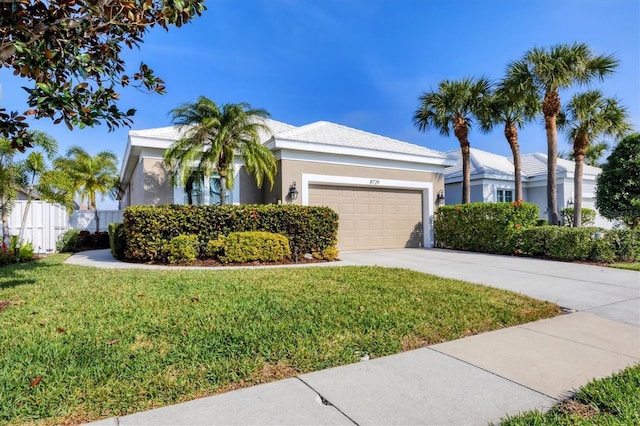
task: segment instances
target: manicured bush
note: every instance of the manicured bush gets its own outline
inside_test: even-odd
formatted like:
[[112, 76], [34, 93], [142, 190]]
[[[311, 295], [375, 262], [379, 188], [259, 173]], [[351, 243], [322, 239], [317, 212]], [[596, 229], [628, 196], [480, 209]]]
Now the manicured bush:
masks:
[[76, 251], [81, 250], [103, 249], [110, 248], [109, 233], [104, 231], [91, 233], [91, 231], [84, 230], [80, 231], [79, 230]]
[[610, 246], [615, 253], [615, 261], [624, 262], [640, 262], [640, 229], [633, 230], [627, 229], [618, 229], [606, 231], [603, 238]]
[[516, 232], [520, 229], [536, 225], [538, 218], [538, 207], [533, 203], [514, 202], [512, 203], [474, 203], [439, 207], [435, 214], [434, 221], [435, 242], [437, 247], [488, 253], [511, 254], [515, 252]]
[[314, 258], [318, 259], [327, 260], [334, 260], [338, 258], [339, 251], [338, 251], [336, 247], [329, 247], [324, 250], [320, 252], [316, 252], [312, 254]]
[[[595, 225], [596, 214], [595, 210], [587, 208], [581, 208], [581, 226], [591, 226]], [[563, 222], [565, 226], [573, 226], [574, 221], [573, 220], [574, 212], [574, 208], [565, 208], [560, 211], [561, 218], [563, 218]]]
[[620, 230], [605, 230], [601, 228], [593, 227], [576, 228], [553, 226], [544, 226], [524, 229], [519, 232], [517, 238], [517, 247], [518, 253], [536, 257], [546, 257], [560, 260], [610, 262], [619, 261], [624, 262], [640, 260], [640, 231]]
[[204, 258], [210, 258], [217, 259], [223, 254], [225, 237], [224, 235], [220, 235], [219, 237], [214, 240], [210, 240], [204, 248]]
[[76, 252], [78, 249], [78, 245], [79, 235], [80, 231], [75, 229], [69, 229], [60, 237], [56, 245], [58, 252]]
[[168, 263], [173, 264], [189, 264], [195, 262], [198, 256], [200, 244], [196, 235], [180, 235], [170, 240], [165, 246], [165, 252]]
[[124, 256], [128, 259], [138, 261], [156, 261], [162, 259], [164, 246], [166, 242], [181, 234], [197, 235], [201, 245], [206, 246], [211, 240], [215, 240], [221, 235], [225, 236], [232, 232], [261, 231], [282, 234], [288, 238], [291, 252], [297, 249], [299, 253], [321, 252], [337, 244], [338, 214], [326, 207], [315, 207], [292, 205], [236, 205], [214, 206], [192, 205], [166, 205], [164, 206], [134, 206], [126, 208], [123, 215], [127, 245]]
[[126, 242], [124, 228], [124, 223], [110, 223], [109, 226], [109, 241], [111, 252], [114, 258], [119, 259], [124, 259], [125, 250], [126, 246]]
[[251, 232], [233, 232], [224, 238], [222, 253], [219, 257], [219, 260], [224, 263], [241, 263], [257, 261], [262, 262], [273, 262], [292, 257], [288, 239], [284, 235], [273, 233], [257, 231]]

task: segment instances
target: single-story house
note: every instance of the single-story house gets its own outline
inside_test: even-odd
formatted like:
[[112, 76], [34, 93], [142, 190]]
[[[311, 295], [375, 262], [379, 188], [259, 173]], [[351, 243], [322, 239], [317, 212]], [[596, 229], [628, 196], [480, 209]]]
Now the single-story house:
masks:
[[[445, 154], [423, 147], [329, 122], [321, 121], [302, 126], [295, 126], [272, 120], [265, 120], [272, 134], [262, 134], [262, 141], [276, 156], [278, 169], [273, 188], [267, 183], [258, 189], [253, 178], [246, 173], [240, 158], [235, 161], [235, 187], [230, 191], [228, 202], [232, 204], [259, 203], [289, 203], [313, 206], [329, 206], [339, 214], [338, 249], [349, 250], [433, 246], [432, 223], [437, 194], [444, 190], [444, 168], [455, 164]], [[152, 129], [130, 131], [120, 174], [122, 186], [121, 206], [197, 203], [216, 204], [219, 200], [215, 175], [187, 199], [185, 189], [170, 184], [168, 171], [163, 160], [163, 153], [181, 136], [176, 126]]]
[[[472, 148], [470, 156], [471, 189], [471, 202], [514, 202], [515, 186], [513, 162], [511, 158]], [[547, 219], [547, 199], [546, 194], [547, 172], [547, 155], [540, 153], [521, 155], [523, 201], [534, 203], [538, 205], [540, 218]], [[559, 210], [566, 207], [572, 207], [575, 195], [574, 190], [574, 176], [575, 162], [558, 157], [557, 164], [557, 205]], [[456, 204], [461, 202], [462, 196], [462, 162], [460, 150], [446, 152], [447, 156], [456, 162], [455, 166], [447, 167], [445, 171], [445, 204]], [[601, 168], [585, 165], [583, 171], [582, 207], [596, 210], [596, 226], [611, 228], [613, 223], [599, 215], [595, 207], [595, 200], [596, 178], [601, 172]]]

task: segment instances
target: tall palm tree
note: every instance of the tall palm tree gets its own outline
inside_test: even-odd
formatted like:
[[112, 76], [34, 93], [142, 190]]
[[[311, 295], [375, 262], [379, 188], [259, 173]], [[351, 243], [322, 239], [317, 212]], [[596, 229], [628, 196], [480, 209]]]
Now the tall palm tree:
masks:
[[564, 109], [559, 115], [558, 122], [560, 128], [566, 132], [569, 140], [573, 142], [573, 155], [575, 163], [574, 180], [574, 216], [573, 221], [574, 227], [581, 227], [582, 189], [582, 182], [585, 154], [590, 144], [602, 136], [620, 137], [631, 130], [627, 115], [626, 108], [620, 105], [616, 98], [605, 98], [601, 91], [594, 90], [577, 94], [572, 97]]
[[31, 144], [32, 150], [24, 161], [20, 163], [21, 169], [25, 176], [27, 186], [23, 189], [27, 192], [27, 202], [24, 209], [22, 217], [20, 230], [18, 236], [18, 241], [21, 245], [23, 237], [29, 210], [36, 191], [40, 177], [48, 170], [46, 160], [52, 160], [57, 153], [58, 145], [56, 140], [44, 132], [40, 131], [29, 132], [32, 140]]
[[483, 131], [490, 132], [496, 125], [504, 124], [504, 135], [511, 149], [514, 167], [515, 191], [515, 200], [523, 200], [521, 159], [518, 135], [518, 128], [522, 129], [525, 123], [531, 121], [539, 111], [539, 100], [533, 92], [522, 90], [518, 84], [507, 79], [503, 79], [480, 113], [480, 123]]
[[99, 217], [97, 207], [97, 194], [109, 194], [116, 183], [118, 179], [117, 164], [117, 157], [112, 152], [104, 151], [92, 156], [81, 147], [75, 146], [68, 150], [65, 157], [61, 157], [54, 160], [54, 166], [69, 176], [73, 182], [73, 186], [80, 197], [80, 203], [87, 199], [90, 209], [94, 211], [96, 223], [96, 232], [99, 232]]
[[[165, 161], [172, 170], [171, 178], [173, 183], [188, 188], [203, 182], [205, 178], [213, 176], [216, 171], [220, 179], [220, 204], [226, 204], [227, 192], [234, 186], [234, 163], [236, 155], [240, 155], [247, 171], [254, 176], [257, 185], [261, 187], [265, 178], [273, 185], [277, 167], [276, 159], [272, 152], [260, 142], [260, 132], [272, 133], [263, 120], [269, 117], [268, 112], [262, 109], [255, 109], [246, 103], [218, 105], [208, 98], [200, 96], [195, 103], [186, 103], [171, 111], [172, 121], [184, 135], [165, 152]], [[190, 190], [186, 194], [191, 197]]]
[[571, 45], [561, 44], [555, 45], [547, 49], [537, 47], [526, 52], [523, 58], [510, 64], [508, 71], [508, 78], [520, 83], [522, 89], [537, 93], [542, 99], [541, 109], [544, 117], [547, 140], [547, 208], [549, 224], [558, 224], [556, 174], [557, 170], [557, 117], [561, 109], [559, 90], [568, 88], [572, 86], [589, 84], [597, 80], [602, 80], [608, 75], [613, 73], [619, 62], [611, 55], [595, 55], [586, 43], [575, 43]]
[[473, 119], [483, 107], [484, 102], [491, 92], [491, 83], [487, 78], [483, 77], [476, 79], [468, 77], [458, 81], [446, 80], [441, 81], [437, 91], [424, 92], [419, 98], [420, 104], [413, 117], [414, 123], [421, 132], [432, 129], [437, 130], [444, 136], [449, 136], [452, 129], [460, 144], [463, 164], [463, 176], [462, 203], [470, 203], [470, 144], [468, 135], [471, 128]]

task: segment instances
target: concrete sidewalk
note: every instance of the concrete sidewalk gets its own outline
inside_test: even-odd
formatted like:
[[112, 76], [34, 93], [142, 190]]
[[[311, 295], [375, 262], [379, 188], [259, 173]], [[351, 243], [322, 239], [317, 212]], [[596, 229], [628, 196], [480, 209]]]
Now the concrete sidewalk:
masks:
[[640, 361], [640, 273], [560, 262], [435, 250], [406, 250], [342, 253], [342, 265], [370, 264], [409, 268], [513, 290], [557, 303], [580, 312], [469, 337], [391, 356], [306, 374], [293, 378], [95, 423], [105, 425], [317, 424], [486, 424], [498, 421], [505, 416], [533, 409], [546, 409], [592, 379], [604, 377]]

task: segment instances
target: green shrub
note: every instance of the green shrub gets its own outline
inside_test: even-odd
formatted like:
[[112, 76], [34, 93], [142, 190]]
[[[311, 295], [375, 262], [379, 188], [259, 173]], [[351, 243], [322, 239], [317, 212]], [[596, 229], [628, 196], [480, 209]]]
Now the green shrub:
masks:
[[124, 259], [125, 250], [126, 246], [126, 241], [123, 223], [110, 223], [109, 226], [109, 243], [112, 255], [116, 259]]
[[[587, 208], [581, 208], [581, 224], [583, 227], [595, 225], [596, 214], [595, 210]], [[573, 219], [574, 213], [574, 208], [565, 208], [560, 211], [560, 215], [563, 217], [563, 221], [564, 225], [572, 227], [574, 223]]]
[[29, 262], [33, 260], [34, 256], [34, 247], [32, 242], [28, 241], [28, 242], [21, 244], [18, 250], [18, 261], [21, 262]]
[[339, 252], [336, 247], [329, 247], [324, 250], [320, 252], [316, 252], [312, 254], [314, 258], [318, 259], [327, 260], [334, 260], [338, 258]]
[[524, 229], [518, 233], [518, 251], [523, 254], [536, 257], [547, 257], [556, 259], [573, 261], [577, 260], [605, 262], [624, 261], [635, 261], [640, 260], [640, 231], [633, 232], [622, 230], [605, 230], [597, 227], [579, 228], [552, 226], [539, 227]]
[[439, 207], [434, 216], [434, 227], [436, 247], [489, 253], [512, 254], [516, 251], [516, 234], [519, 229], [534, 226], [538, 219], [538, 207], [533, 203], [514, 202], [512, 203], [474, 203]]
[[170, 240], [165, 246], [165, 252], [167, 257], [167, 261], [171, 264], [189, 264], [195, 262], [198, 256], [200, 244], [196, 235], [180, 235]]
[[230, 233], [223, 241], [223, 253], [219, 256], [219, 260], [224, 263], [241, 263], [257, 261], [264, 262], [273, 262], [292, 257], [288, 239], [284, 235], [266, 232], [256, 231], [252, 232], [238, 232]]
[[620, 229], [618, 230], [609, 230], [604, 235], [604, 240], [608, 242], [615, 254], [615, 261], [624, 262], [636, 262], [640, 261], [640, 229], [633, 230], [627, 229]]
[[219, 237], [214, 240], [210, 240], [207, 244], [204, 249], [204, 258], [210, 258], [217, 259], [223, 254], [225, 237], [224, 235], [220, 235]]
[[78, 239], [77, 244], [76, 251], [82, 250], [105, 249], [110, 247], [109, 233], [102, 231], [93, 233], [87, 230], [81, 230], [78, 234]]
[[56, 245], [58, 252], [76, 252], [78, 249], [79, 230], [73, 229], [69, 229], [60, 237]]
[[321, 252], [327, 248], [337, 246], [338, 215], [331, 208], [290, 205], [275, 205], [236, 205], [214, 206], [192, 205], [138, 206], [126, 207], [123, 216], [127, 244], [125, 258], [138, 261], [152, 261], [162, 259], [166, 242], [181, 234], [197, 235], [200, 243], [204, 246], [221, 235], [225, 236], [232, 232], [261, 231], [282, 234], [288, 238], [291, 252], [297, 247], [298, 253], [308, 253]]

